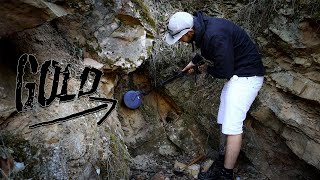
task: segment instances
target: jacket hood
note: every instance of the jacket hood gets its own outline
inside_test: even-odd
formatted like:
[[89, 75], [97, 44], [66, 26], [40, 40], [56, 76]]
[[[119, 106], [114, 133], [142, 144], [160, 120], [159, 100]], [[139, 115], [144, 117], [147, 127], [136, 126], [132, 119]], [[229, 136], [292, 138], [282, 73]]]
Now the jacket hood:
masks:
[[194, 19], [195, 38], [195, 45], [198, 47], [202, 46], [201, 45], [201, 43], [203, 36], [204, 35], [206, 26], [204, 20], [205, 17], [201, 11], [198, 11], [193, 13]]

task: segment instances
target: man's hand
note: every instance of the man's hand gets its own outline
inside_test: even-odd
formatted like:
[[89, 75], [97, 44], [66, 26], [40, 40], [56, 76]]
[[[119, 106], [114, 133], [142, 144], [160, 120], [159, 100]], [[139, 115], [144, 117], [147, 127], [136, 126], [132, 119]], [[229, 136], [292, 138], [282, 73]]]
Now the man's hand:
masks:
[[[181, 71], [183, 72], [187, 71], [188, 74], [192, 74], [196, 71], [195, 70], [193, 67], [197, 66], [191, 62]], [[198, 69], [202, 74], [204, 73], [206, 74], [207, 73], [207, 69], [208, 65], [207, 64], [203, 64], [199, 66], [198, 65]]]
[[188, 74], [190, 74], [194, 73], [194, 69], [191, 67], [194, 67], [196, 65], [192, 63], [192, 61], [190, 61], [190, 62], [183, 70], [182, 68], [182, 72], [186, 72], [187, 70]]
[[208, 65], [205, 63], [206, 64], [201, 64], [203, 65], [198, 66], [199, 72], [200, 70], [203, 75], [203, 73], [206, 74], [207, 72]]

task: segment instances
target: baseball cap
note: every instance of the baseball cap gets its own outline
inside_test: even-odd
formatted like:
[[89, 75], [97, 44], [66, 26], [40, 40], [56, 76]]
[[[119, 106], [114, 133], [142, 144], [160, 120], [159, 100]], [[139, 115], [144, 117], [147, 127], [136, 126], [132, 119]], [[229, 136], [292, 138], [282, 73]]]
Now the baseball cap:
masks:
[[169, 22], [167, 27], [167, 31], [168, 31], [165, 36], [165, 41], [170, 45], [174, 44], [176, 42], [191, 29], [193, 28], [193, 16], [190, 14], [186, 12], [178, 12], [176, 13], [170, 17]]

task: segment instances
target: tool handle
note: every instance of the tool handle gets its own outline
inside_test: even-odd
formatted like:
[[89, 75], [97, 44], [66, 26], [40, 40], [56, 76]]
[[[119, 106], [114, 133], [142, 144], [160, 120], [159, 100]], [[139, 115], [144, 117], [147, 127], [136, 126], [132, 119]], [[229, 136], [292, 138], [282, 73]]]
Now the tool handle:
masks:
[[174, 80], [184, 76], [185, 74], [185, 72], [181, 72], [183, 71], [179, 72], [179, 73], [164, 81], [160, 84], [159, 85], [154, 87], [154, 88], [158, 88], [162, 87], [171, 82], [174, 81]]
[[141, 93], [144, 95], [146, 95], [150, 93], [150, 92], [158, 88], [160, 88], [173, 81], [176, 79], [177, 79], [184, 76], [186, 73], [187, 72], [184, 72], [180, 71], [179, 73], [175, 75], [164, 81], [158, 85], [155, 86], [148, 91], [146, 92]]

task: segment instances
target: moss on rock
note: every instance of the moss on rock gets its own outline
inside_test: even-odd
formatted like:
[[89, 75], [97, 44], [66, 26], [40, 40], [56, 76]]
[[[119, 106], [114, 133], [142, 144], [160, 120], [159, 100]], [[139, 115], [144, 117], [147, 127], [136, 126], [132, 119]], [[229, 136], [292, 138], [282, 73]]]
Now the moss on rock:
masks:
[[144, 19], [141, 19], [146, 21], [146, 23], [150, 24], [153, 29], [156, 30], [156, 22], [155, 20], [149, 12], [148, 8], [147, 7], [142, 0], [131, 0], [136, 6], [138, 11], [140, 12], [142, 18]]

